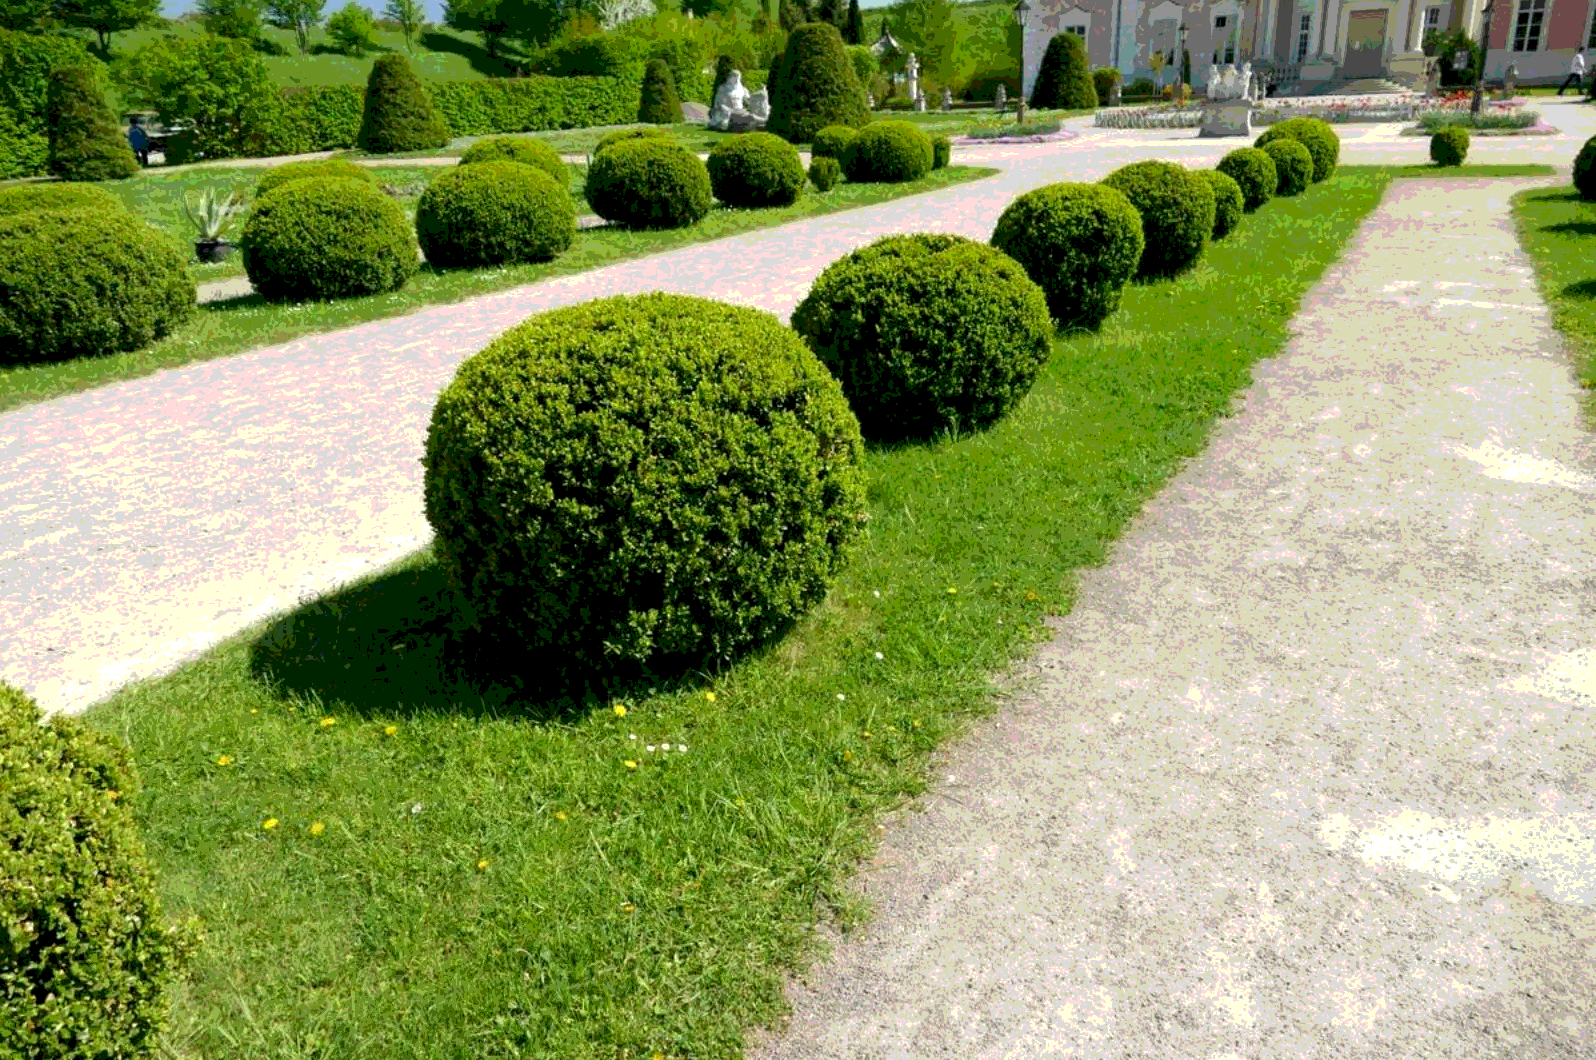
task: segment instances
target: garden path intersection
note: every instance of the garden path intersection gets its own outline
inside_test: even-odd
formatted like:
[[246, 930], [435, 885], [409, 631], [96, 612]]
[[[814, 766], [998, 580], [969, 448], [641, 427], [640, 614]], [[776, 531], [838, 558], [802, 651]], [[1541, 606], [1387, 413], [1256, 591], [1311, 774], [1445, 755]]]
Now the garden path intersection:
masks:
[[[939, 753], [931, 792], [886, 824], [879, 853], [857, 879], [879, 915], [793, 991], [794, 1019], [750, 1048], [750, 1060], [991, 1058], [1583, 1057], [1596, 1054], [1596, 670], [1596, 437], [1580, 426], [1579, 388], [1513, 231], [1507, 200], [1521, 188], [1567, 183], [1569, 162], [1596, 124], [1582, 105], [1537, 102], [1566, 136], [1475, 140], [1468, 161], [1550, 162], [1555, 179], [1398, 181], [1304, 301], [1282, 353], [1258, 364], [1234, 415], [1133, 521], [1103, 567], [1082, 573], [1077, 601], [1003, 710]], [[1057, 180], [1093, 180], [1142, 157], [1209, 165], [1238, 144], [1092, 130], [1064, 143], [968, 148], [956, 160], [1003, 168], [1001, 176], [923, 196], [798, 222], [59, 398], [0, 415], [0, 672], [50, 710], [80, 711], [131, 681], [160, 675], [252, 624], [396, 561], [427, 544], [419, 459], [433, 402], [463, 360], [530, 314], [611, 294], [669, 290], [759, 307], [786, 319], [821, 268], [884, 234], [946, 230], [984, 241], [1014, 194]], [[1342, 163], [1424, 162], [1427, 140], [1343, 125]]]

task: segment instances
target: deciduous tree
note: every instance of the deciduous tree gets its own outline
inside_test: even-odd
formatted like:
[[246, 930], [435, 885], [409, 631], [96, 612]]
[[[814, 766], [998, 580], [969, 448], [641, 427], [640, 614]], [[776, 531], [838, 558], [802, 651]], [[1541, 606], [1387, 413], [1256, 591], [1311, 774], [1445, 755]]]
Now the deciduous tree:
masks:
[[310, 29], [321, 23], [325, 0], [265, 0], [268, 21], [277, 28], [293, 30], [301, 54], [308, 53], [308, 35]]
[[253, 41], [259, 39], [262, 34], [261, 18], [264, 6], [263, 0], [199, 0], [197, 8], [206, 31], [217, 36]]
[[52, 0], [0, 0], [0, 28], [17, 31], [26, 31], [38, 28], [40, 21], [50, 14]]
[[389, 0], [383, 12], [384, 17], [398, 24], [406, 42], [406, 50], [413, 50], [414, 39], [425, 21], [425, 12], [419, 0]]
[[160, 0], [55, 0], [52, 12], [54, 17], [69, 26], [91, 29], [97, 34], [101, 56], [109, 56], [111, 33], [129, 30], [154, 22], [159, 18]]
[[369, 10], [352, 0], [327, 20], [326, 27], [329, 38], [338, 49], [346, 54], [359, 57], [368, 51], [375, 50], [378, 46], [375, 36], [375, 22]]

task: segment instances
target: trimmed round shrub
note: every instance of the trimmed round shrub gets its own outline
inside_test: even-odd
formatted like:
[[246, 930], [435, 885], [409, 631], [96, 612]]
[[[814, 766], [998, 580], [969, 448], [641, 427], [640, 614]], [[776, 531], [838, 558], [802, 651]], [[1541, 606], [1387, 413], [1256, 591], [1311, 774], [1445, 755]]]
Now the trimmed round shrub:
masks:
[[1044, 293], [1012, 256], [951, 233], [887, 236], [828, 265], [792, 313], [792, 326], [841, 384], [866, 438], [886, 441], [927, 437], [946, 428], [983, 429], [999, 419], [1026, 395], [1050, 352], [1053, 329]]
[[834, 158], [827, 156], [817, 156], [812, 158], [808, 173], [809, 179], [819, 191], [823, 193], [828, 191], [842, 180], [841, 164]]
[[422, 84], [403, 55], [389, 52], [375, 59], [367, 84], [362, 120], [357, 139], [358, 147], [373, 153], [389, 153], [440, 148], [449, 143], [450, 135], [446, 123], [433, 105]]
[[671, 134], [659, 128], [646, 126], [642, 128], [631, 128], [612, 131], [599, 139], [592, 152], [592, 156], [596, 157], [607, 148], [616, 144], [642, 139], [662, 140], [673, 143], [677, 142]]
[[575, 208], [568, 191], [541, 169], [511, 161], [489, 161], [445, 170], [429, 184], [418, 202], [415, 223], [417, 236], [428, 263], [438, 268], [469, 267], [550, 260], [570, 247], [576, 233]]
[[39, 183], [0, 188], [0, 217], [42, 210], [108, 210], [118, 213], [128, 213], [123, 201], [116, 196], [91, 184], [75, 183]]
[[1339, 153], [1339, 138], [1329, 123], [1317, 118], [1298, 117], [1284, 120], [1271, 126], [1254, 142], [1253, 147], [1261, 149], [1271, 142], [1281, 139], [1295, 139], [1308, 149], [1312, 162], [1311, 183], [1324, 181], [1336, 169]]
[[1596, 201], [1596, 135], [1592, 135], [1584, 144], [1575, 159], [1572, 168], [1573, 183], [1579, 193], [1581, 200]]
[[803, 187], [806, 175], [795, 145], [767, 132], [750, 132], [718, 142], [708, 155], [706, 165], [714, 197], [730, 206], [746, 208], [785, 206], [795, 201]]
[[1146, 245], [1141, 216], [1123, 193], [1104, 184], [1056, 183], [1038, 188], [1014, 198], [1001, 214], [990, 241], [992, 246], [1015, 259], [1043, 290], [1049, 311], [1058, 328], [1095, 331], [1120, 304], [1123, 286], [1134, 276]]
[[308, 178], [285, 185], [257, 200], [242, 229], [239, 245], [245, 270], [257, 293], [269, 301], [297, 301], [366, 295], [398, 290], [418, 268], [414, 232], [399, 205], [374, 187], [342, 178]]
[[769, 313], [695, 297], [657, 292], [599, 299], [534, 315], [464, 362], [434, 407], [424, 454], [424, 503], [439, 564], [459, 597], [465, 626], [512, 649], [515, 658], [565, 659], [575, 673], [648, 666], [658, 672], [706, 658], [727, 659], [778, 632], [821, 600], [867, 515], [859, 426], [837, 383], [797, 335]]
[[840, 162], [848, 145], [858, 134], [858, 128], [842, 125], [832, 125], [819, 130], [814, 135], [810, 150], [812, 159], [824, 156], [836, 159]]
[[70, 718], [57, 715], [45, 726], [38, 705], [18, 689], [0, 683], [0, 941], [0, 1056], [46, 1060], [153, 1057], [168, 1013], [170, 992], [198, 940], [191, 927], [170, 926], [164, 921], [152, 872], [128, 804], [139, 792], [137, 775], [123, 746]]
[[127, 179], [139, 171], [140, 167], [123, 133], [118, 127], [92, 71], [83, 66], [66, 66], [51, 72], [46, 93], [46, 128], [48, 135], [47, 169], [52, 174], [70, 181], [95, 181]]
[[267, 170], [256, 186], [254, 194], [256, 199], [294, 180], [313, 178], [337, 178], [355, 180], [375, 188], [378, 184], [376, 177], [366, 168], [344, 159], [326, 159], [287, 163]]
[[1280, 181], [1273, 158], [1266, 152], [1256, 148], [1246, 147], [1233, 150], [1221, 159], [1216, 168], [1236, 181], [1242, 192], [1245, 212], [1252, 212], [1272, 198]]
[[1122, 83], [1122, 74], [1116, 67], [1100, 67], [1092, 70], [1091, 74], [1093, 85], [1100, 105], [1107, 105], [1111, 97], [1114, 86]]
[[1099, 103], [1083, 41], [1076, 34], [1065, 32], [1054, 35], [1049, 42], [1040, 64], [1029, 106], [1038, 109], [1095, 109]]
[[946, 135], [939, 135], [931, 138], [933, 153], [932, 170], [944, 168], [949, 164], [951, 157], [951, 141]]
[[1429, 151], [1431, 160], [1441, 166], [1458, 166], [1463, 163], [1470, 145], [1470, 136], [1465, 128], [1447, 125], [1431, 136]]
[[933, 159], [931, 140], [915, 124], [900, 120], [880, 120], [865, 126], [847, 146], [841, 159], [843, 170], [850, 182], [900, 182], [920, 179], [930, 171]]
[[1227, 174], [1216, 170], [1198, 170], [1197, 175], [1207, 181], [1215, 197], [1215, 217], [1211, 238], [1220, 239], [1236, 228], [1244, 212], [1242, 191], [1238, 183]]
[[0, 363], [22, 363], [134, 351], [170, 333], [189, 318], [195, 307], [196, 287], [187, 270], [187, 255], [162, 233], [122, 210], [80, 209], [28, 211], [0, 218]]
[[770, 111], [765, 130], [796, 144], [809, 143], [820, 129], [839, 124], [859, 128], [871, 121], [865, 93], [858, 81], [837, 27], [823, 21], [797, 25], [789, 35], [779, 66], [773, 65], [770, 83]]
[[532, 166], [546, 173], [563, 188], [569, 188], [570, 170], [557, 151], [547, 143], [536, 138], [503, 136], [487, 138], [471, 145], [461, 157], [460, 164], [465, 165], [494, 161], [509, 161]]
[[658, 125], [667, 125], [681, 123], [683, 117], [682, 104], [668, 66], [663, 59], [656, 58], [649, 61], [645, 69], [639, 100], [638, 121]]
[[1158, 279], [1172, 277], [1193, 266], [1200, 257], [1213, 232], [1216, 207], [1214, 195], [1209, 184], [1194, 172], [1174, 163], [1156, 160], [1146, 160], [1121, 167], [1100, 182], [1121, 191], [1141, 216], [1145, 245], [1136, 276], [1143, 279]]
[[1275, 165], [1278, 177], [1275, 193], [1281, 196], [1291, 196], [1301, 193], [1309, 184], [1313, 169], [1313, 161], [1308, 149], [1298, 141], [1290, 139], [1280, 139], [1267, 144], [1261, 149], [1268, 154]]
[[646, 138], [614, 144], [594, 155], [586, 177], [585, 196], [593, 212], [605, 220], [631, 228], [659, 229], [683, 227], [697, 223], [708, 213], [712, 202], [712, 189], [706, 164], [679, 142]]

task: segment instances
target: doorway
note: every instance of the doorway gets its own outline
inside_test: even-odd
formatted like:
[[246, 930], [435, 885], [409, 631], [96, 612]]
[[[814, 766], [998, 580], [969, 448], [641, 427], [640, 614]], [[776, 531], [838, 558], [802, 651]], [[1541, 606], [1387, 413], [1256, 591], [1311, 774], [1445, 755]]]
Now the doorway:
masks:
[[1349, 15], [1345, 55], [1341, 76], [1348, 79], [1378, 77], [1384, 73], [1384, 45], [1388, 12], [1384, 9], [1352, 11]]

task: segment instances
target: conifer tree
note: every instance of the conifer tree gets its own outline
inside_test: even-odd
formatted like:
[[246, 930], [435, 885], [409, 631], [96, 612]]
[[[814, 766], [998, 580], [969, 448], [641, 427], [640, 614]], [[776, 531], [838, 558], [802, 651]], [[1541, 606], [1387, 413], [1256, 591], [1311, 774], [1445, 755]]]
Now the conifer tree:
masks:
[[861, 12], [858, 0], [849, 0], [847, 19], [847, 25], [843, 35], [845, 42], [850, 45], [860, 45], [865, 43], [863, 39], [865, 31]]
[[51, 73], [47, 90], [46, 107], [48, 135], [47, 169], [53, 174], [69, 181], [94, 181], [126, 179], [138, 171], [139, 165], [109, 108], [91, 70], [80, 66], [68, 66]]
[[449, 131], [405, 57], [396, 53], [388, 53], [377, 58], [369, 75], [362, 121], [358, 136], [358, 145], [363, 149], [375, 153], [389, 153], [443, 147], [449, 142]]

